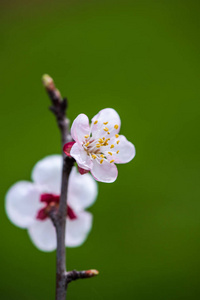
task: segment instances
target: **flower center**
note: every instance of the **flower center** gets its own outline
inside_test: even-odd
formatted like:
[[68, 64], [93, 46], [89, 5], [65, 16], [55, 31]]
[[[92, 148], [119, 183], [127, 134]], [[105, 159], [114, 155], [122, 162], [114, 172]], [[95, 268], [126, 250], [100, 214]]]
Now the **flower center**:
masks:
[[[101, 164], [106, 160], [113, 164], [114, 160], [115, 159], [111, 159], [113, 154], [117, 154], [120, 152], [117, 148], [120, 142], [119, 138], [119, 134], [115, 133], [114, 136], [110, 137], [114, 130], [116, 133], [116, 131], [119, 127], [120, 126], [116, 124], [112, 127], [109, 126], [109, 122], [107, 121], [108, 122], [103, 122], [98, 128], [95, 133], [94, 137], [90, 135], [85, 135], [84, 138], [83, 145], [82, 145], [84, 149], [90, 157], [90, 158], [95, 160], [99, 163]], [[92, 125], [93, 128], [98, 123], [97, 119]], [[105, 126], [108, 124], [108, 127]]]
[[[40, 201], [45, 203], [45, 206], [41, 209], [38, 212], [36, 218], [37, 219], [42, 221], [48, 218], [51, 210], [56, 208], [57, 209], [58, 209], [60, 198], [60, 196], [58, 195], [45, 193], [40, 196]], [[67, 211], [66, 215], [70, 220], [74, 220], [78, 218], [72, 208], [68, 205], [67, 206]]]

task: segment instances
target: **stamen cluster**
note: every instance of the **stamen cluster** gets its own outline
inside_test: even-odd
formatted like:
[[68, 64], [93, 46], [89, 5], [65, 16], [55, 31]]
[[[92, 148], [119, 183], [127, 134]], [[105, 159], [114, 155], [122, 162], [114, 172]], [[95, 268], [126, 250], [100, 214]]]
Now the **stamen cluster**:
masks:
[[[83, 146], [84, 149], [91, 158], [92, 159], [94, 159], [101, 164], [105, 161], [103, 160], [108, 160], [109, 156], [111, 156], [114, 154], [118, 154], [120, 150], [109, 150], [115, 148], [117, 144], [118, 145], [120, 141], [118, 138], [119, 138], [119, 134], [115, 133], [117, 134], [114, 135], [115, 139], [112, 138], [112, 142], [111, 144], [111, 139], [106, 136], [107, 135], [110, 135], [111, 132], [118, 129], [119, 125], [115, 124], [113, 128], [113, 130], [109, 131], [108, 127], [103, 126], [110, 122], [106, 121], [106, 123], [105, 121], [101, 127], [100, 126], [99, 132], [101, 132], [102, 126], [105, 133], [105, 136], [98, 138], [94, 139], [93, 137], [89, 135], [85, 135], [84, 137]], [[112, 159], [108, 162], [112, 163], [116, 160]], [[98, 120], [97, 119], [94, 123], [95, 126], [98, 122]]]

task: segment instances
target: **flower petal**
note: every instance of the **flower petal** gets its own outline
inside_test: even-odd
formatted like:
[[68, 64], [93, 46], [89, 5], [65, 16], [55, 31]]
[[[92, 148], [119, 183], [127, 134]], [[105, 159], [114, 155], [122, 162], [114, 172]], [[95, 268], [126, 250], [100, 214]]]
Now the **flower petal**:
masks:
[[96, 199], [98, 190], [97, 188], [97, 184], [90, 174], [85, 174], [83, 175], [79, 174], [75, 167], [73, 167], [72, 171], [71, 171], [69, 179], [68, 198], [68, 203], [75, 211], [76, 212], [81, 210], [92, 205]]
[[43, 192], [50, 193], [60, 194], [61, 181], [62, 163], [62, 156], [60, 155], [52, 155], [46, 157], [38, 162], [35, 166], [32, 172], [32, 177], [33, 181], [39, 184], [44, 186], [43, 191]]
[[71, 220], [68, 218], [67, 217], [66, 230], [66, 239], [65, 243], [67, 247], [75, 247], [79, 246], [84, 243], [92, 227], [92, 214], [88, 212], [82, 211], [77, 214], [77, 219]]
[[28, 228], [28, 232], [32, 241], [38, 249], [43, 250], [41, 251], [49, 252], [55, 250], [57, 245], [56, 238], [56, 234], [55, 229], [50, 219], [45, 219], [47, 220], [40, 221], [36, 221]]
[[92, 167], [91, 172], [94, 178], [98, 181], [109, 183], [111, 183], [115, 181], [117, 177], [118, 173], [117, 166], [116, 168], [115, 164], [109, 162], [105, 160], [104, 160], [102, 164], [98, 163], [95, 159], [93, 163], [93, 169]]
[[19, 227], [24, 228], [26, 228], [32, 224], [36, 218], [37, 213], [38, 211], [44, 204], [40, 203], [40, 191], [38, 187], [34, 184], [26, 181], [20, 181], [13, 185], [9, 190], [6, 195], [6, 211], [8, 216], [12, 223], [13, 223]]
[[[111, 137], [118, 133], [120, 129], [121, 123], [121, 122], [120, 118], [118, 114], [114, 109], [110, 108], [106, 108], [106, 109], [101, 110], [98, 114], [93, 117], [92, 122], [92, 136], [96, 138], [100, 137], [101, 138], [104, 136]], [[107, 132], [104, 130], [107, 126], [108, 131]], [[108, 132], [111, 134], [107, 135], [107, 133]], [[97, 123], [95, 122], [96, 120], [97, 122]], [[116, 129], [115, 127], [116, 125]]]
[[90, 133], [89, 119], [88, 118], [85, 114], [79, 114], [75, 120], [73, 122], [71, 129], [71, 134], [73, 139], [78, 143], [82, 144], [83, 140], [85, 139], [84, 137], [85, 135], [89, 135]]
[[76, 143], [72, 146], [70, 154], [76, 161], [79, 166], [80, 167], [86, 170], [90, 170], [93, 164], [91, 159], [89, 155], [87, 155], [87, 153], [81, 145], [77, 143]]
[[[120, 135], [118, 139], [120, 141], [119, 144], [116, 144], [115, 142], [115, 151], [113, 151], [113, 154], [111, 159], [114, 159], [115, 161], [115, 163], [127, 163], [131, 161], [135, 156], [136, 153], [134, 145], [126, 139], [126, 137], [122, 135]], [[118, 153], [116, 152], [119, 151]]]

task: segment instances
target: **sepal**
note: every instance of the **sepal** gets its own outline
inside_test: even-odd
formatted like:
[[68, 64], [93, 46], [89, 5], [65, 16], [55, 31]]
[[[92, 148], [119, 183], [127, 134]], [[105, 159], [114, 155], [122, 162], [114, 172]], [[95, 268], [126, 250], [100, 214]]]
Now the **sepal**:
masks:
[[70, 153], [72, 146], [76, 143], [74, 141], [72, 142], [67, 143], [63, 146], [63, 150], [65, 154], [69, 157], [71, 157]]

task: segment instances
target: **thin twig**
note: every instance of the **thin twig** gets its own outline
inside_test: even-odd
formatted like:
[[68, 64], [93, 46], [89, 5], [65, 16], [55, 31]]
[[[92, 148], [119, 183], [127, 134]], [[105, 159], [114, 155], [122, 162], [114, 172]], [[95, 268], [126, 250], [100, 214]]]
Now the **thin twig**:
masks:
[[74, 270], [66, 273], [66, 285], [72, 281], [74, 281], [78, 279], [85, 279], [93, 277], [99, 274], [99, 272], [97, 270], [93, 269], [92, 270], [82, 271], [78, 271]]
[[[59, 206], [58, 211], [53, 210], [49, 212], [49, 216], [54, 224], [56, 230], [57, 242], [56, 267], [56, 300], [65, 300], [66, 296], [68, 283], [74, 280], [81, 278], [88, 278], [96, 276], [99, 272], [96, 270], [80, 271], [76, 271], [66, 272], [66, 261], [65, 238], [66, 222], [67, 200], [68, 182], [70, 173], [74, 164], [74, 159], [66, 156], [62, 150], [63, 155], [62, 181], [61, 186], [61, 192]], [[67, 99], [62, 99], [60, 92], [56, 88], [53, 79], [47, 75], [43, 75], [43, 83], [46, 89], [52, 104], [50, 109], [54, 114], [56, 118], [58, 126], [60, 130], [61, 134], [62, 149], [65, 143], [70, 142], [72, 139], [69, 133], [69, 120], [66, 116], [67, 104]]]

